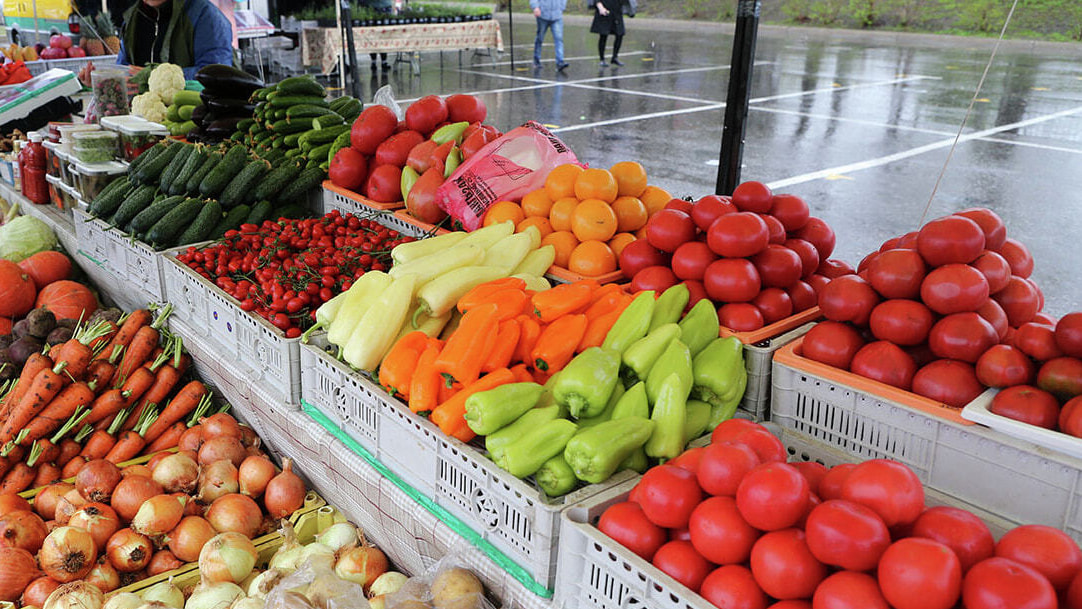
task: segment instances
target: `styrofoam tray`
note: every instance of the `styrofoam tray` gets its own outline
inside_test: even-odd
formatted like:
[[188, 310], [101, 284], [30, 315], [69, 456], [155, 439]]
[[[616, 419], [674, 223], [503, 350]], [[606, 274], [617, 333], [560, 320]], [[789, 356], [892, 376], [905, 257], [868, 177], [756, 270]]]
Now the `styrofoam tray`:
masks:
[[966, 406], [961, 413], [963, 418], [981, 424], [1001, 433], [1045, 447], [1082, 460], [1082, 439], [1059, 431], [1043, 428], [993, 413], [990, 409], [992, 401], [997, 391], [991, 389]]

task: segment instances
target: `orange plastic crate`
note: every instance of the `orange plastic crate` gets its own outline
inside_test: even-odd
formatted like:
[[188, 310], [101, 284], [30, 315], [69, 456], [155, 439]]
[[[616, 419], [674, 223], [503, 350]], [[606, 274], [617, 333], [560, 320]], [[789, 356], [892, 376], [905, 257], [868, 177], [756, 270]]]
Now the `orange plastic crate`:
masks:
[[738, 332], [722, 326], [719, 329], [719, 336], [723, 338], [735, 335], [744, 345], [751, 345], [778, 336], [807, 323], [819, 320], [822, 316], [819, 307], [816, 306], [753, 331]]
[[377, 202], [351, 190], [343, 188], [334, 184], [329, 180], [323, 181], [323, 187], [327, 190], [349, 199], [364, 207], [382, 211], [391, 211], [404, 208], [406, 203], [403, 201], [389, 203]]
[[418, 228], [427, 233], [436, 235], [447, 234], [449, 230], [421, 221], [413, 216], [403, 209], [400, 209], [393, 212], [394, 216], [403, 222]]

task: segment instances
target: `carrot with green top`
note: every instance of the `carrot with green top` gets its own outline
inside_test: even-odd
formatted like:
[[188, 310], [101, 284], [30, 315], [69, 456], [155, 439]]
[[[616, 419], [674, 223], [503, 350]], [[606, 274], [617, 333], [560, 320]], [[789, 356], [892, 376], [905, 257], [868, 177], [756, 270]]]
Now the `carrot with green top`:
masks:
[[177, 421], [158, 437], [152, 444], [148, 444], [146, 453], [154, 453], [176, 447], [178, 445], [180, 438], [189, 427], [184, 421]]
[[10, 441], [0, 446], [0, 476], [5, 475], [13, 467], [15, 463], [19, 462], [25, 454], [25, 448], [19, 444], [25, 432], [20, 432], [13, 441]]
[[517, 321], [513, 319], [507, 319], [499, 323], [495, 344], [491, 350], [481, 369], [485, 374], [501, 368], [508, 368], [511, 364], [512, 359], [519, 341], [521, 330]]
[[156, 405], [152, 404], [144, 410], [135, 426], [132, 430], [123, 431], [112, 448], [105, 456], [105, 460], [115, 464], [130, 460], [136, 457], [147, 445], [144, 436], [148, 428], [157, 418]]
[[85, 423], [92, 426], [100, 422], [112, 419], [115, 415], [129, 406], [130, 392], [126, 392], [119, 388], [114, 388], [103, 393], [94, 400]]
[[473, 308], [489, 301], [491, 295], [501, 290], [509, 288], [521, 290], [525, 289], [526, 284], [524, 280], [512, 277], [508, 277], [488, 282], [475, 287], [458, 300], [457, 307], [459, 312], [464, 313]]
[[151, 324], [140, 327], [125, 348], [125, 352], [114, 376], [113, 385], [120, 384], [146, 361], [157, 347], [161, 337], [159, 329], [169, 316], [172, 310], [172, 305], [168, 304], [156, 320]]
[[74, 413], [91, 404], [95, 399], [94, 389], [91, 385], [81, 382], [77, 382], [64, 387], [56, 396], [25, 428], [27, 432], [23, 444], [29, 444], [50, 434], [72, 417]]
[[503, 368], [494, 371], [482, 377], [475, 382], [465, 387], [450, 399], [442, 403], [433, 410], [430, 416], [430, 420], [439, 426], [446, 435], [456, 438], [464, 442], [468, 442], [477, 435], [468, 427], [465, 419], [466, 407], [466, 399], [474, 394], [516, 381], [514, 375], [509, 369]]
[[201, 381], [191, 381], [177, 392], [173, 398], [159, 414], [157, 420], [153, 422], [144, 435], [145, 440], [151, 444], [174, 423], [183, 419], [204, 402], [210, 403], [210, 394]]
[[37, 470], [24, 462], [20, 462], [15, 464], [10, 471], [8, 471], [0, 485], [0, 494], [7, 493], [18, 493], [23, 491], [31, 486], [37, 474]]
[[42, 462], [36, 468], [36, 475], [29, 488], [40, 488], [58, 482], [62, 479], [62, 470], [52, 462]]
[[[115, 438], [105, 430], [94, 430], [89, 426], [84, 426], [80, 434], [87, 430], [92, 431], [87, 436], [84, 444], [79, 456], [84, 457], [89, 461], [103, 458], [115, 443]], [[79, 436], [76, 436], [78, 442]]]
[[409, 401], [412, 380], [418, 365], [421, 356], [428, 344], [428, 336], [422, 331], [413, 331], [403, 336], [394, 344], [381, 363], [378, 376], [379, 383], [392, 395], [397, 395], [404, 399]]
[[425, 348], [418, 360], [410, 384], [408, 404], [411, 411], [418, 413], [431, 412], [437, 405], [442, 378], [434, 365], [443, 347], [443, 341], [435, 338], [429, 338], [426, 342]]
[[[64, 436], [80, 425], [88, 413], [81, 405], [56, 433], [51, 439], [42, 438], [37, 440], [34, 444], [42, 446], [41, 463], [56, 463], [59, 468], [73, 456], [79, 453], [81, 447], [76, 443], [72, 442], [77, 448], [73, 450], [70, 446], [65, 446], [62, 440]], [[31, 466], [36, 463], [27, 461]]]
[[20, 374], [19, 378], [6, 395], [3, 407], [0, 411], [0, 420], [7, 419], [15, 405], [19, 403], [30, 387], [38, 373], [46, 369], [50, 369], [56, 364], [51, 358], [39, 352], [34, 352], [26, 361]]
[[550, 323], [559, 318], [584, 310], [590, 305], [593, 292], [591, 285], [584, 281], [559, 285], [550, 289], [535, 293], [532, 299], [536, 317], [543, 323]]
[[446, 342], [435, 363], [436, 370], [447, 379], [448, 386], [456, 382], [464, 386], [472, 384], [478, 379], [483, 365], [495, 343], [498, 325], [496, 315], [496, 305], [490, 303], [477, 306], [465, 313], [459, 326]]
[[530, 356], [530, 363], [537, 369], [550, 373], [563, 369], [571, 359], [587, 328], [587, 319], [585, 315], [578, 314], [563, 316], [549, 324], [541, 334]]
[[106, 321], [90, 326], [85, 326], [76, 332], [72, 339], [63, 342], [54, 360], [66, 363], [67, 371], [71, 378], [82, 378], [95, 354], [89, 346], [92, 342], [108, 331], [108, 325]]
[[117, 330], [112, 339], [98, 355], [99, 358], [109, 358], [114, 351], [115, 347], [125, 348], [132, 340], [140, 328], [150, 324], [153, 320], [151, 312], [145, 309], [138, 309], [123, 317]]
[[108, 359], [98, 359], [91, 362], [86, 373], [86, 379], [88, 383], [94, 382], [97, 391], [103, 391], [108, 388], [116, 370], [115, 363]]
[[60, 362], [52, 368], [47, 368], [40, 371], [29, 385], [29, 389], [13, 407], [0, 431], [0, 442], [5, 442], [14, 438], [16, 433], [25, 428], [61, 390], [65, 383], [64, 371], [66, 367], [66, 362]]
[[174, 356], [167, 351], [152, 363], [149, 370], [154, 376], [151, 386], [141, 396], [131, 418], [125, 423], [124, 430], [132, 429], [138, 421], [146, 404], [151, 403], [157, 404], [164, 403], [183, 374], [169, 363], [175, 360]]

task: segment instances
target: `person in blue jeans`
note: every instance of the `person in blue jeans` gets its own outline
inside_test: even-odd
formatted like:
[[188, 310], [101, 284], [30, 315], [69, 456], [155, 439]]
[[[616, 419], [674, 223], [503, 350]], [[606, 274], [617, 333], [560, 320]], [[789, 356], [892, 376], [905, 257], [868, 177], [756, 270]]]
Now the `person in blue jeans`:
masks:
[[557, 71], [562, 71], [570, 65], [564, 61], [563, 32], [562, 15], [566, 7], [567, 0], [530, 0], [530, 6], [537, 21], [537, 34], [535, 39], [533, 63], [535, 68], [540, 68], [541, 48], [546, 32], [551, 28], [554, 41], [556, 65]]

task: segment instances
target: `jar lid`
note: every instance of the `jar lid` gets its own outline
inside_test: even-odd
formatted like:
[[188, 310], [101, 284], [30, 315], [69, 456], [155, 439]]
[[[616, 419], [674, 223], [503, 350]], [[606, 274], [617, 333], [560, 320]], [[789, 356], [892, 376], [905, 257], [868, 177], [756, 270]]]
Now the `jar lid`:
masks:
[[144, 121], [140, 124], [121, 125], [119, 129], [120, 133], [127, 136], [146, 135], [153, 135], [165, 137], [169, 135], [169, 130], [166, 126], [148, 121]]
[[114, 142], [118, 139], [118, 133], [111, 131], [105, 131], [100, 130], [96, 131], [86, 131], [74, 133], [73, 137], [76, 147], [82, 147], [98, 145], [102, 143], [108, 144]]
[[45, 141], [41, 144], [47, 149], [54, 152], [54, 153], [58, 151], [59, 147], [60, 146], [58, 142]]
[[128, 168], [123, 164], [115, 161], [111, 161], [100, 163], [86, 163], [81, 161], [75, 160], [72, 165], [77, 173], [84, 175], [115, 175], [125, 173]]
[[125, 125], [138, 125], [150, 122], [141, 117], [133, 115], [118, 115], [114, 116], [102, 117], [99, 122], [102, 128], [111, 130], [118, 131]]
[[45, 137], [39, 132], [31, 132], [28, 136], [30, 141], [36, 143], [41, 143]]
[[72, 124], [63, 125], [58, 128], [62, 141], [71, 139], [74, 133], [85, 131], [93, 131], [100, 130], [100, 126], [96, 124], [80, 124], [70, 123]]

